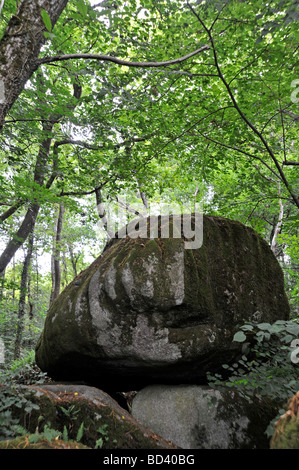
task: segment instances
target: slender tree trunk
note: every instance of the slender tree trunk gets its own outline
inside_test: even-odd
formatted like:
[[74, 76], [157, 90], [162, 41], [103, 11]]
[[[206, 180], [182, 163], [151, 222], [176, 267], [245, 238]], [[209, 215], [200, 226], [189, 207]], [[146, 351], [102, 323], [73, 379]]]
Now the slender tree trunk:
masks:
[[[39, 201], [33, 201], [29, 206], [29, 207], [21, 225], [7, 245], [0, 257], [0, 273], [5, 269], [17, 251], [27, 238], [30, 233], [33, 232], [40, 207]], [[47, 134], [47, 136], [40, 145], [40, 149], [37, 157], [34, 175], [34, 182], [40, 186], [42, 186], [44, 181], [44, 175], [50, 149], [51, 139], [49, 134], [52, 130], [54, 123], [43, 124], [43, 129]]]
[[[0, 257], [0, 275], [7, 266], [20, 246], [24, 243], [28, 236], [34, 229], [40, 207], [38, 199], [32, 201], [29, 207], [21, 225], [17, 232], [15, 233], [3, 252]], [[36, 161], [34, 176], [34, 183], [41, 187], [44, 186], [44, 183], [52, 138], [52, 132], [54, 125], [58, 123], [62, 116], [60, 115], [53, 116], [50, 116], [50, 122], [43, 122], [43, 129], [45, 137], [40, 146], [39, 152]], [[73, 96], [77, 99], [69, 107], [70, 110], [75, 108], [81, 96], [82, 89], [76, 80], [73, 84], [74, 92]], [[46, 188], [51, 187], [47, 183]]]
[[73, 248], [71, 242], [68, 242], [68, 249], [70, 256], [72, 266], [74, 275], [76, 277], [78, 273], [77, 270], [77, 263], [78, 259], [75, 255], [73, 251]]
[[36, 275], [36, 300], [38, 303], [39, 299], [39, 295], [40, 291], [39, 286], [39, 270], [38, 259], [38, 255], [36, 251], [35, 261]]
[[139, 188], [139, 195], [146, 210], [147, 211], [149, 207], [147, 198], [144, 191], [143, 192], [142, 187], [138, 179], [136, 178], [137, 183]]
[[17, 3], [18, 7], [15, 15], [12, 16], [0, 42], [0, 55], [1, 59], [0, 64], [0, 132], [4, 124], [5, 117], [12, 106], [24, 88], [26, 83], [38, 66], [37, 59], [42, 46], [46, 40], [44, 33], [46, 29], [41, 14], [42, 9], [46, 10], [50, 18], [53, 28], [69, 0], [22, 0]]
[[51, 287], [51, 291], [49, 305], [50, 307], [52, 303], [54, 298], [55, 282], [55, 253], [56, 243], [57, 227], [58, 223], [59, 207], [56, 212], [55, 210], [55, 215], [53, 227], [52, 245], [51, 262], [51, 280], [52, 282]]
[[[98, 215], [103, 225], [104, 230], [107, 232], [108, 230], [108, 223], [107, 216], [104, 205], [101, 190], [98, 188], [95, 189], [96, 203]], [[107, 234], [110, 236], [110, 233]]]
[[278, 244], [277, 239], [278, 236], [281, 232], [283, 219], [284, 211], [284, 206], [281, 199], [279, 199], [279, 205], [280, 209], [279, 211], [278, 220], [274, 227], [273, 234], [271, 241], [271, 249], [275, 256], [278, 257], [282, 255], [282, 251]]
[[14, 302], [15, 298], [15, 255], [13, 258], [12, 269], [13, 279], [12, 277], [13, 282], [12, 289], [12, 298]]
[[23, 201], [20, 201], [13, 206], [12, 206], [2, 214], [0, 216], [0, 220], [3, 222], [16, 212], [24, 203]]
[[59, 208], [59, 212], [57, 222], [57, 226], [56, 233], [54, 250], [53, 255], [53, 261], [52, 284], [52, 290], [50, 300], [50, 305], [52, 305], [53, 301], [57, 298], [60, 292], [61, 282], [61, 265], [60, 261], [61, 249], [62, 229], [63, 223], [63, 218], [65, 209], [63, 204], [60, 204]]
[[32, 297], [31, 286], [31, 276], [29, 272], [28, 279], [28, 287], [27, 285], [28, 293], [28, 302], [29, 310], [28, 315], [30, 320], [32, 320], [34, 315], [34, 305]]
[[62, 286], [63, 288], [68, 285], [68, 275], [67, 277], [68, 271], [67, 262], [65, 254], [65, 249], [62, 254], [63, 272], [63, 277]]
[[0, 274], [0, 301], [3, 298], [4, 294], [5, 277], [5, 270], [1, 273]]
[[[277, 223], [275, 224], [272, 232], [271, 245], [271, 249], [274, 254], [277, 258], [283, 254], [281, 249], [278, 244], [277, 239], [277, 238], [281, 232], [282, 228], [283, 219], [284, 213], [284, 206], [281, 199], [279, 199], [279, 211]], [[281, 190], [280, 183], [278, 183], [278, 192], [279, 196], [281, 194]]]
[[15, 342], [14, 355], [14, 359], [19, 358], [24, 327], [24, 319], [26, 304], [26, 295], [28, 280], [28, 276], [30, 264], [32, 256], [33, 248], [33, 233], [31, 233], [29, 237], [29, 241], [28, 248], [25, 258], [21, 277], [20, 296], [19, 300], [18, 319], [17, 330]]

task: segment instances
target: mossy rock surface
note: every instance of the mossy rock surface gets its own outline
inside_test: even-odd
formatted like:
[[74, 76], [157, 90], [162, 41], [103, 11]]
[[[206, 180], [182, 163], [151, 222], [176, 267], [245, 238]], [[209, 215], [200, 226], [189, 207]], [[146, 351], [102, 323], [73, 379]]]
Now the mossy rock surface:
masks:
[[[98, 259], [77, 277], [60, 295], [49, 310], [43, 332], [36, 347], [36, 361], [40, 368], [56, 380], [82, 380], [105, 390], [134, 390], [151, 383], [200, 383], [205, 381], [206, 370], [214, 371], [223, 363], [234, 359], [239, 353], [239, 345], [231, 341], [238, 326], [248, 320], [271, 323], [289, 317], [289, 306], [284, 290], [283, 273], [269, 246], [256, 232], [240, 223], [219, 217], [203, 216], [203, 244], [197, 249], [186, 248], [186, 238], [182, 227], [178, 236], [163, 239], [161, 226], [158, 238], [121, 238], [112, 240]], [[196, 220], [193, 215], [193, 229], [196, 229]], [[173, 227], [170, 222], [170, 236]]]
[[269, 449], [269, 439], [265, 432], [270, 422], [277, 414], [278, 410], [277, 405], [268, 398], [254, 397], [249, 402], [234, 389], [220, 390], [206, 386], [186, 385], [152, 385], [140, 390], [134, 398], [132, 406], [132, 415], [162, 437], [170, 440], [178, 446], [184, 449]]
[[[25, 435], [16, 440], [2, 440], [1, 448], [14, 448], [11, 446], [17, 445], [21, 448], [32, 444], [32, 448], [40, 448], [37, 446], [62, 446], [65, 444], [56, 441], [63, 441], [66, 434], [68, 448], [77, 445], [77, 441], [88, 448], [119, 449], [172, 449], [176, 448], [173, 444], [160, 437], [134, 418], [128, 411], [124, 409], [111, 397], [106, 393], [96, 388], [82, 385], [49, 384], [41, 386], [22, 386], [18, 391], [18, 398], [21, 399], [23, 393], [25, 397], [40, 408], [27, 411], [23, 407], [13, 406], [13, 416], [30, 434], [41, 435], [37, 442], [30, 442]], [[48, 440], [46, 434], [45, 429], [53, 430], [56, 439]], [[81, 428], [80, 439], [77, 438]]]

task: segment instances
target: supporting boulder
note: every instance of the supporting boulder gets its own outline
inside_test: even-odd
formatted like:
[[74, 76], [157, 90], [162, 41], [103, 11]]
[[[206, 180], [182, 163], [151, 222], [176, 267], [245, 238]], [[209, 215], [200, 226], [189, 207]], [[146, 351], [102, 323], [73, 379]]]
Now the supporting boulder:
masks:
[[256, 398], [250, 403], [233, 390], [221, 391], [204, 386], [179, 385], [175, 386], [163, 385], [153, 385], [139, 391], [133, 400], [132, 409], [132, 415], [138, 420], [165, 439], [170, 440], [176, 445], [185, 449], [269, 449], [269, 440], [265, 433], [269, 423], [277, 414], [277, 408], [269, 400]]
[[[177, 448], [173, 444], [159, 437], [144, 425], [135, 419], [113, 399], [103, 391], [89, 386], [70, 384], [47, 384], [36, 386], [21, 386], [10, 389], [6, 387], [0, 390], [4, 398], [7, 393], [12, 404], [10, 408], [13, 415], [14, 422], [18, 422], [29, 433], [24, 436], [8, 440], [0, 438], [0, 449], [21, 448], [81, 448], [126, 449], [172, 449]], [[26, 401], [27, 406], [20, 406], [21, 401]], [[12, 398], [16, 395], [17, 401]], [[3, 400], [4, 403], [10, 400]], [[75, 441], [80, 439], [80, 443]]]

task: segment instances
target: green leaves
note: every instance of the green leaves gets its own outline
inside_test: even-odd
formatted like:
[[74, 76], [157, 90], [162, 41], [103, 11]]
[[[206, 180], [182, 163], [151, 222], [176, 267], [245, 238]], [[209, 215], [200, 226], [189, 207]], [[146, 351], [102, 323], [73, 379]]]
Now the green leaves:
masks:
[[78, 0], [76, 1], [76, 5], [78, 9], [78, 10], [83, 17], [86, 17], [88, 9], [86, 4], [84, 0]]
[[233, 339], [234, 342], [244, 342], [247, 338], [245, 332], [249, 332], [251, 339], [255, 335], [258, 342], [260, 343], [266, 340], [270, 340], [271, 336], [279, 338], [281, 342], [289, 345], [293, 339], [299, 338], [299, 325], [297, 322], [291, 321], [278, 320], [272, 324], [268, 323], [252, 323], [246, 324], [241, 327], [240, 331], [236, 332]]
[[46, 10], [44, 9], [41, 10], [41, 15], [45, 26], [50, 33], [51, 33], [52, 29], [52, 23], [50, 18]]
[[[209, 375], [210, 385], [218, 388], [224, 390], [228, 387], [236, 389], [241, 395], [249, 401], [257, 394], [263, 396], [267, 396], [280, 403], [287, 402], [290, 396], [297, 392], [299, 385], [299, 379], [297, 362], [292, 363], [292, 351], [297, 352], [296, 346], [298, 343], [299, 326], [298, 322], [279, 320], [271, 324], [266, 322], [262, 323], [250, 322], [243, 325], [234, 337], [234, 341], [243, 342], [248, 339], [246, 357], [244, 354], [237, 363], [231, 364], [223, 364], [224, 372], [222, 376], [219, 374]], [[271, 423], [268, 429], [269, 436], [274, 431]], [[297, 338], [296, 342], [293, 341]]]
[[246, 339], [246, 335], [241, 331], [237, 332], [234, 336], [233, 341], [236, 342], [244, 342]]
[[102, 448], [104, 444], [104, 442], [109, 440], [108, 433], [108, 429], [107, 431], [108, 426], [107, 424], [103, 424], [97, 430], [100, 435], [101, 433], [101, 437], [98, 438], [95, 445], [95, 449]]

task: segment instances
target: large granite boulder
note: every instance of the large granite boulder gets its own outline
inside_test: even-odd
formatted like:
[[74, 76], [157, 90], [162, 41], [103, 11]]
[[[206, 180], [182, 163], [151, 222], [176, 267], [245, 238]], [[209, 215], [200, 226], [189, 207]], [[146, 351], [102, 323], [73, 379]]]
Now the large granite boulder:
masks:
[[[269, 323], [289, 317], [289, 307], [285, 293], [282, 270], [267, 244], [255, 231], [237, 222], [218, 217], [203, 216], [203, 245], [192, 250], [186, 239], [186, 231], [179, 224], [179, 236], [172, 228], [173, 219], [170, 223], [170, 238], [163, 238], [163, 227], [167, 220], [162, 218], [156, 238], [136, 237], [129, 236], [112, 240], [101, 255], [64, 290], [50, 308], [36, 350], [36, 360], [39, 367], [56, 380], [81, 380], [107, 390], [135, 390], [150, 383], [204, 383], [207, 371], [215, 371], [218, 366], [235, 358], [240, 346], [232, 340], [238, 326], [251, 319]], [[177, 228], [177, 219], [173, 225]], [[197, 219], [192, 218], [194, 225]]]
[[220, 391], [206, 386], [184, 385], [153, 385], [140, 390], [132, 401], [132, 416], [159, 435], [184, 449], [269, 449], [269, 439], [265, 432], [270, 422], [277, 415], [278, 409], [269, 399], [255, 397], [251, 402], [242, 397], [234, 390]]

